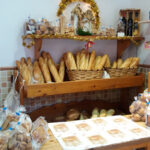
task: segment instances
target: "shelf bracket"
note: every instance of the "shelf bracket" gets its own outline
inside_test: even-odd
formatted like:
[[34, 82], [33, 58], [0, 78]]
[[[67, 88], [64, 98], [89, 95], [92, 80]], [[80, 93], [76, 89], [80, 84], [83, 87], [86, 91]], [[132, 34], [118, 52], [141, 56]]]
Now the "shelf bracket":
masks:
[[39, 39], [35, 39], [34, 51], [34, 55], [36, 60], [40, 57], [40, 51], [42, 47], [42, 39], [41, 38]]
[[123, 53], [126, 49], [127, 48], [128, 48], [131, 42], [130, 40], [118, 40], [117, 43], [117, 60], [119, 57], [120, 59]]

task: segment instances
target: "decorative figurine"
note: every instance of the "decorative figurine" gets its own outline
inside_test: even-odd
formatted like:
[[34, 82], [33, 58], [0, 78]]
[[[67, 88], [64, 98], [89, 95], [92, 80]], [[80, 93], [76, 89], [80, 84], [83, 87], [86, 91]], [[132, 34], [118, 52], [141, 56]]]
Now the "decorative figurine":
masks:
[[35, 34], [36, 28], [36, 24], [35, 20], [30, 18], [29, 16], [28, 18], [28, 22], [26, 22], [26, 26], [25, 31], [26, 29], [26, 34]]

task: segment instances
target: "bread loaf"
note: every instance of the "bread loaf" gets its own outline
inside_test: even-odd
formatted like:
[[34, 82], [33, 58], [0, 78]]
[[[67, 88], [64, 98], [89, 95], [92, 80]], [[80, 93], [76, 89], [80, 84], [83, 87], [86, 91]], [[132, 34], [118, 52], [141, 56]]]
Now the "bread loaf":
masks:
[[112, 69], [116, 69], [117, 67], [117, 63], [118, 62], [114, 61], [112, 67]]
[[102, 61], [102, 57], [101, 56], [97, 56], [94, 62], [94, 65], [93, 70], [99, 70], [101, 61]]
[[130, 65], [130, 68], [137, 68], [138, 65], [140, 60], [138, 57], [134, 57]]
[[121, 68], [122, 63], [123, 63], [122, 59], [118, 59], [117, 64], [117, 68]]
[[86, 59], [86, 52], [83, 50], [82, 49], [80, 56], [80, 68], [79, 66], [80, 69], [78, 70], [87, 70], [85, 69]]
[[77, 52], [76, 55], [76, 62], [77, 68], [79, 71], [80, 67], [80, 52]]
[[86, 55], [85, 64], [85, 70], [89, 69], [88, 68], [89, 62], [89, 53], [87, 51]]
[[34, 82], [37, 83], [44, 83], [44, 78], [40, 69], [39, 65], [37, 61], [35, 61], [34, 64], [33, 68], [33, 72]]
[[132, 58], [127, 58], [123, 63], [120, 68], [127, 68], [125, 69], [129, 68], [132, 61]]
[[110, 68], [111, 66], [110, 60], [108, 55], [107, 54], [107, 59], [105, 65], [106, 68]]
[[46, 82], [46, 83], [50, 83], [51, 81], [50, 73], [48, 68], [47, 64], [41, 56], [39, 59], [39, 61], [40, 67], [43, 74], [44, 78]]
[[102, 70], [107, 60], [107, 55], [104, 55], [101, 60], [101, 62], [99, 66], [98, 70]]
[[88, 69], [86, 70], [92, 70], [92, 66], [94, 62], [95, 58], [96, 55], [94, 50], [93, 50], [90, 55], [89, 64], [88, 65]]
[[61, 80], [56, 67], [52, 60], [52, 59], [49, 58], [48, 61], [48, 66], [51, 73], [52, 74], [55, 81], [56, 82], [62, 82], [62, 80]]
[[67, 67], [68, 70], [77, 70], [77, 68], [73, 54], [71, 52], [67, 52], [64, 56], [65, 63]]
[[60, 62], [59, 70], [59, 74], [61, 81], [64, 81], [65, 71], [65, 65], [63, 57]]
[[29, 56], [27, 59], [27, 66], [29, 70], [32, 77], [33, 77], [33, 65], [31, 61], [31, 58]]

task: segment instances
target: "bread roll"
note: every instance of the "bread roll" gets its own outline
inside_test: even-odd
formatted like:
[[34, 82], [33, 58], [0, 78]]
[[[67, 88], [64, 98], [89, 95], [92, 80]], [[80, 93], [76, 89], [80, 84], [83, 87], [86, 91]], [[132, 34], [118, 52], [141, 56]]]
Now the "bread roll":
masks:
[[89, 64], [88, 65], [88, 69], [86, 70], [92, 70], [92, 66], [94, 62], [95, 58], [96, 55], [94, 50], [93, 50], [90, 55]]
[[77, 68], [73, 54], [71, 52], [67, 52], [64, 56], [65, 63], [67, 67], [68, 70], [77, 70]]
[[56, 67], [52, 60], [52, 59], [49, 58], [48, 61], [48, 66], [50, 71], [54, 78], [55, 82], [62, 82], [62, 80], [61, 80]]
[[86, 53], [83, 49], [80, 55], [80, 63], [79, 70], [87, 70], [85, 69], [86, 59]]
[[122, 59], [118, 59], [117, 64], [117, 68], [120, 68], [123, 63]]
[[129, 68], [132, 61], [132, 58], [127, 58], [123, 63], [120, 68], [127, 68], [125, 69]]
[[77, 68], [79, 71], [80, 67], [80, 52], [77, 52], [76, 55], [76, 62]]
[[117, 63], [118, 62], [114, 61], [112, 67], [112, 69], [116, 69], [117, 67]]
[[41, 56], [39, 59], [39, 61], [40, 67], [43, 74], [44, 78], [46, 82], [46, 83], [50, 83], [51, 81], [50, 73], [48, 68], [47, 64]]
[[59, 74], [61, 81], [64, 81], [65, 71], [65, 65], [63, 57], [60, 62], [59, 70]]
[[105, 65], [106, 68], [110, 68], [111, 66], [110, 60], [108, 55], [107, 54], [107, 59]]
[[93, 70], [99, 70], [100, 64], [102, 60], [102, 57], [101, 56], [97, 56], [94, 62], [94, 65]]
[[104, 55], [101, 60], [101, 62], [99, 66], [98, 70], [102, 70], [107, 60], [107, 55]]
[[137, 57], [133, 58], [133, 59], [130, 65], [130, 68], [137, 68], [138, 65], [140, 60], [138, 57]]
[[40, 69], [39, 65], [37, 61], [35, 61], [33, 67], [33, 76], [35, 81], [33, 82], [38, 83], [44, 83], [44, 78]]

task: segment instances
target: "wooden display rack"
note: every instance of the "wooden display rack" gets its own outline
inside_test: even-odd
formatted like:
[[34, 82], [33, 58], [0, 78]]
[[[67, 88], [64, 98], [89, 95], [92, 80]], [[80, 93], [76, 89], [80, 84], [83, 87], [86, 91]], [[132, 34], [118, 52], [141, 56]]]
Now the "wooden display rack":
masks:
[[133, 43], [137, 45], [143, 40], [144, 40], [144, 38], [139, 36], [140, 37], [132, 37], [128, 36], [124, 37], [119, 37], [111, 36], [113, 37], [101, 36], [79, 36], [75, 35], [77, 36], [61, 35], [27, 35], [22, 37], [24, 38], [22, 39], [34, 39], [35, 44], [34, 47], [34, 51], [35, 59], [38, 59], [40, 56], [40, 52], [42, 45], [42, 40], [45, 39], [68, 39], [84, 41], [88, 41], [103, 40], [117, 40], [117, 58], [120, 58], [125, 50], [127, 49], [125, 48], [128, 48], [131, 43]]

